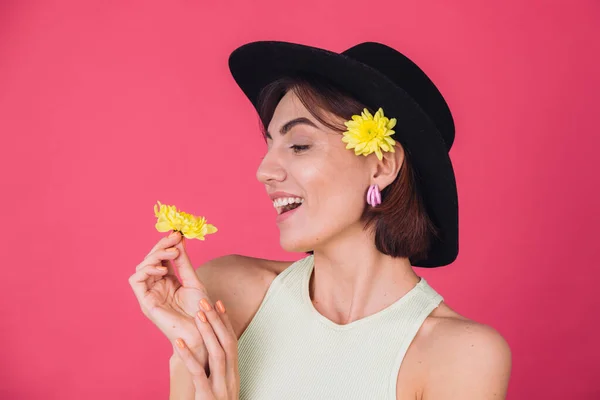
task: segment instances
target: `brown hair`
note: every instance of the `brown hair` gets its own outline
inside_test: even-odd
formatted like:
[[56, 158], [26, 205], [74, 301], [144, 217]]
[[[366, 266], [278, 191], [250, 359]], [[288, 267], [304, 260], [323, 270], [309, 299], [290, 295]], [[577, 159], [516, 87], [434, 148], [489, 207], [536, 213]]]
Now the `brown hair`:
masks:
[[[419, 192], [411, 162], [410, 152], [405, 148], [405, 158], [397, 177], [392, 183], [381, 191], [382, 203], [376, 207], [372, 207], [366, 203], [361, 219], [364, 223], [364, 229], [374, 227], [376, 248], [381, 252], [392, 257], [404, 257], [416, 259], [425, 259], [431, 244], [431, 236], [439, 233], [427, 214]], [[373, 110], [358, 101], [350, 95], [323, 78], [306, 74], [298, 74], [293, 76], [285, 76], [264, 87], [259, 96], [257, 106], [262, 134], [266, 142], [268, 127], [278, 103], [288, 90], [293, 90], [312, 116], [325, 126], [341, 133], [346, 130], [345, 124], [330, 122], [323, 110], [348, 121], [355, 114], [360, 114], [365, 107], [374, 115]], [[396, 125], [395, 132], [402, 128]]]

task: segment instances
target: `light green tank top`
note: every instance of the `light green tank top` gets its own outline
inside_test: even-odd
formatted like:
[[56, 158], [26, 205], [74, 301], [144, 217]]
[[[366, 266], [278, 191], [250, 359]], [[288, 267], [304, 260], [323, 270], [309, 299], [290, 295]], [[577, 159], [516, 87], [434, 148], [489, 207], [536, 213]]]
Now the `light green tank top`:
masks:
[[308, 283], [314, 266], [314, 256], [310, 255], [295, 262], [279, 274], [272, 282], [257, 312], [238, 341], [240, 384], [240, 400], [335, 400], [396, 399], [396, 385], [399, 369], [408, 347], [425, 319], [439, 304], [443, 299], [422, 277], [417, 285], [394, 303], [379, 312], [344, 325], [339, 325], [320, 314], [310, 300]]

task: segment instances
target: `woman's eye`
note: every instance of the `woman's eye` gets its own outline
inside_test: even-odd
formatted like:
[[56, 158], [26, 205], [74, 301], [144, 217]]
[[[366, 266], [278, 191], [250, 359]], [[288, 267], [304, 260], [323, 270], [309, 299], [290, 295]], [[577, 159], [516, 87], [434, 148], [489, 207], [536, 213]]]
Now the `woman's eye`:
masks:
[[311, 146], [307, 145], [293, 145], [289, 148], [292, 148], [296, 154], [297, 153], [306, 150]]

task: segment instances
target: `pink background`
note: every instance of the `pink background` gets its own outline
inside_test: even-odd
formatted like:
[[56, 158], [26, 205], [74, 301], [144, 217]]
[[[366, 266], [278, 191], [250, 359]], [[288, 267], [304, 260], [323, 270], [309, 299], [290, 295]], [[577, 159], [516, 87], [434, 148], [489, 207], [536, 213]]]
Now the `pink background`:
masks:
[[252, 40], [287, 40], [341, 51], [363, 40], [382, 41], [404, 52], [429, 73], [447, 99], [456, 119], [457, 135], [451, 154], [457, 175], [460, 213], [460, 256], [451, 266], [431, 271], [418, 270], [461, 314], [497, 328], [507, 339], [513, 351], [513, 370], [508, 399], [600, 399], [597, 292], [599, 245], [598, 119], [600, 4], [596, 1], [380, 1], [376, 2], [304, 0], [300, 2], [262, 1], [172, 1], [0, 2], [0, 104], [3, 270], [0, 292], [0, 399], [167, 399], [170, 343], [142, 314], [127, 279], [161, 235], [154, 228], [153, 204], [158, 200], [207, 217], [221, 232], [189, 246], [194, 265], [228, 253], [294, 260], [302, 254], [287, 254], [279, 248], [274, 209], [254, 174], [264, 150], [254, 110], [230, 76], [226, 58], [235, 47]]

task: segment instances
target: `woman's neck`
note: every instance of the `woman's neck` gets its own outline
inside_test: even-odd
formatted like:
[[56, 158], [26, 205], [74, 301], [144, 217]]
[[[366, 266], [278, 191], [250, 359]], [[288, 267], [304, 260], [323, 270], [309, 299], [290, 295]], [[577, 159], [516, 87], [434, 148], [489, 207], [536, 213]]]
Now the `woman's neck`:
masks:
[[380, 252], [376, 249], [372, 236], [361, 230], [354, 234], [343, 237], [314, 249], [314, 269], [309, 282], [309, 293], [315, 307], [325, 317], [338, 324], [347, 324], [375, 313], [389, 306], [413, 288], [418, 282], [420, 278], [413, 270], [407, 258], [393, 258]]

